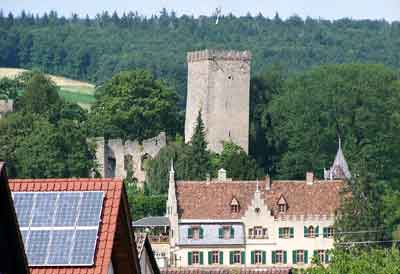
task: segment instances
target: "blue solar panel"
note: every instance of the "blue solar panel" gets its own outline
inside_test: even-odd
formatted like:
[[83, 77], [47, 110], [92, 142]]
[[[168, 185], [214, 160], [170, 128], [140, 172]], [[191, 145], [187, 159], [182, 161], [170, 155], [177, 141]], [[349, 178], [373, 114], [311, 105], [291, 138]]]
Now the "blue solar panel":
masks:
[[88, 191], [86, 192], [45, 192], [47, 193], [17, 192], [13, 193], [14, 204], [16, 209], [18, 220], [28, 259], [29, 265], [93, 265], [94, 257], [104, 193], [97, 191]]
[[55, 218], [54, 226], [58, 227], [59, 226], [63, 227], [68, 226], [75, 226], [76, 219], [78, 212], [78, 208], [81, 195], [81, 193], [76, 193], [70, 192], [72, 193], [61, 193], [58, 200], [56, 213]]
[[33, 193], [15, 193], [13, 196], [14, 201], [14, 205], [16, 210], [17, 217], [20, 227], [25, 227], [29, 226], [30, 219], [31, 217], [32, 207], [34, 195]]
[[101, 192], [84, 192], [83, 195], [80, 208], [79, 216], [77, 224], [79, 226], [97, 226], [99, 223], [100, 215], [102, 207], [103, 193]]
[[53, 224], [55, 206], [57, 198], [57, 193], [37, 193], [34, 205], [34, 210], [33, 208], [31, 227], [51, 227]]
[[76, 264], [80, 265], [81, 264], [88, 265], [93, 264], [93, 260], [95, 248], [97, 237], [97, 230], [76, 230], [76, 232], [73, 250], [72, 251], [71, 264]]
[[69, 264], [70, 258], [69, 254], [72, 246], [72, 241], [74, 233], [74, 230], [58, 230], [52, 232], [52, 235], [49, 250], [49, 255], [48, 259], [47, 264], [52, 265], [64, 265]]
[[50, 241], [50, 231], [39, 230], [37, 231], [31, 231], [30, 234], [28, 242], [27, 253], [28, 258], [30, 266], [31, 265], [43, 265], [45, 262], [47, 254], [49, 239]]

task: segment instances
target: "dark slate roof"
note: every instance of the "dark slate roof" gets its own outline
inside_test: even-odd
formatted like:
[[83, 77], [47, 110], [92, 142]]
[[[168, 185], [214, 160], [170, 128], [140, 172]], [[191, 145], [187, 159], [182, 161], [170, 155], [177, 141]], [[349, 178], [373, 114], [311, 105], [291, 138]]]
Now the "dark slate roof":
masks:
[[146, 217], [133, 222], [132, 225], [134, 227], [159, 227], [170, 226], [168, 217], [158, 216], [160, 217]]

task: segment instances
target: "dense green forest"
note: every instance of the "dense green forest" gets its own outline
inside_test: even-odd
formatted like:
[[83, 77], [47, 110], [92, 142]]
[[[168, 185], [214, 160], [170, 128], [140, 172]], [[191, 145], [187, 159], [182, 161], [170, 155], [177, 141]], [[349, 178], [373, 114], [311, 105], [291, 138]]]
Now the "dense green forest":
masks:
[[[58, 96], [58, 89], [52, 81], [39, 72], [28, 73], [17, 79], [0, 79], [0, 96], [15, 99], [15, 111], [0, 120], [0, 157], [7, 161], [10, 176], [23, 178], [70, 177], [86, 177], [96, 173], [96, 165], [91, 137], [102, 136], [142, 140], [163, 130], [167, 131], [169, 144], [147, 165], [148, 181], [144, 191], [130, 189], [130, 201], [134, 208], [134, 219], [150, 214], [160, 215], [164, 210], [170, 160], [174, 159], [177, 179], [203, 179], [210, 175], [214, 176], [218, 168], [226, 168], [228, 177], [236, 179], [256, 179], [268, 174], [273, 178], [303, 179], [306, 171], [313, 170], [321, 179], [323, 170], [330, 167], [337, 149], [339, 136], [353, 176], [348, 186], [353, 198], [344, 203], [335, 227], [340, 231], [363, 230], [376, 230], [380, 233], [342, 237], [337, 241], [361, 240], [384, 240], [396, 238], [392, 233], [400, 222], [400, 161], [400, 72], [400, 22], [342, 20], [332, 21], [293, 17], [282, 21], [278, 15], [271, 20], [260, 15], [242, 17], [224, 16], [216, 26], [214, 17], [178, 17], [163, 10], [160, 16], [146, 18], [132, 12], [121, 17], [104, 13], [93, 19], [73, 17], [66, 19], [53, 12], [39, 17], [24, 13], [18, 16], [0, 14], [0, 66], [31, 68], [97, 83], [96, 100], [90, 113], [73, 103], [68, 103]], [[226, 143], [220, 155], [208, 151], [200, 116], [193, 140], [185, 145], [182, 140], [186, 73], [185, 55], [187, 51], [206, 47], [219, 48], [248, 49], [253, 53], [250, 98], [250, 131], [249, 156], [233, 143]]]
[[201, 16], [197, 18], [185, 15], [178, 17], [172, 12], [162, 10], [158, 16], [145, 17], [133, 12], [121, 15], [104, 12], [93, 18], [79, 18], [76, 14], [68, 18], [58, 16], [56, 12], [49, 12], [39, 17], [25, 12], [16, 15], [0, 13], [0, 66], [9, 67], [38, 68], [48, 73], [63, 75], [72, 78], [86, 80], [100, 84], [119, 71], [134, 68], [145, 69], [152, 72], [156, 78], [162, 78], [178, 90], [183, 106], [186, 87], [186, 51], [207, 48], [249, 49], [253, 54], [252, 67], [254, 76], [276, 64], [280, 64], [289, 72], [301, 71], [317, 65], [360, 62], [367, 63], [382, 63], [390, 67], [400, 68], [400, 22], [389, 23], [385, 21], [340, 19], [333, 21], [309, 18], [303, 19], [295, 15], [283, 21], [278, 14], [273, 18], [266, 18], [261, 15], [237, 17], [233, 15], [226, 15], [221, 18], [219, 24], [215, 25], [215, 17]]

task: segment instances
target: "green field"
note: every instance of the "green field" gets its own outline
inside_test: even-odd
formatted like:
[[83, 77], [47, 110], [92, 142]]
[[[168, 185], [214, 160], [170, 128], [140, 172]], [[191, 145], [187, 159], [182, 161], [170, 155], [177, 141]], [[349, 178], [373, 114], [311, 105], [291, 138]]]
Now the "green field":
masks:
[[[94, 93], [95, 87], [94, 85], [86, 82], [80, 81], [75, 80], [59, 76], [48, 75], [60, 89], [59, 92], [60, 96], [66, 100], [66, 101], [79, 104], [83, 108], [89, 109], [91, 104], [93, 104], [95, 101]], [[16, 68], [0, 68], [0, 78], [5, 77], [13, 78], [27, 70]]]
[[85, 108], [89, 108], [88, 107], [95, 102], [95, 98], [93, 94], [83, 93], [77, 92], [76, 90], [69, 88], [65, 88], [61, 87], [59, 91], [60, 96], [66, 100], [66, 101], [74, 103], [78, 103], [80, 105]]

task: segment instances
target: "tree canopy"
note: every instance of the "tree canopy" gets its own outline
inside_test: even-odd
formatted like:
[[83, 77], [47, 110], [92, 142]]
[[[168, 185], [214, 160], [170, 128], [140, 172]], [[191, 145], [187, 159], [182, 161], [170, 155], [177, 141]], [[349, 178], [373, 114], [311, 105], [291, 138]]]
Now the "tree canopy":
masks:
[[131, 71], [125, 71], [117, 74], [107, 81], [96, 90], [96, 94], [97, 100], [91, 109], [89, 120], [92, 136], [103, 136], [107, 138], [121, 138], [125, 140], [129, 139], [142, 141], [142, 140], [156, 136], [159, 132], [164, 131], [172, 135], [174, 135], [178, 126], [179, 116], [177, 105], [177, 96], [175, 92], [169, 88], [160, 80], [156, 80], [149, 72], [140, 70], [135, 70]]

